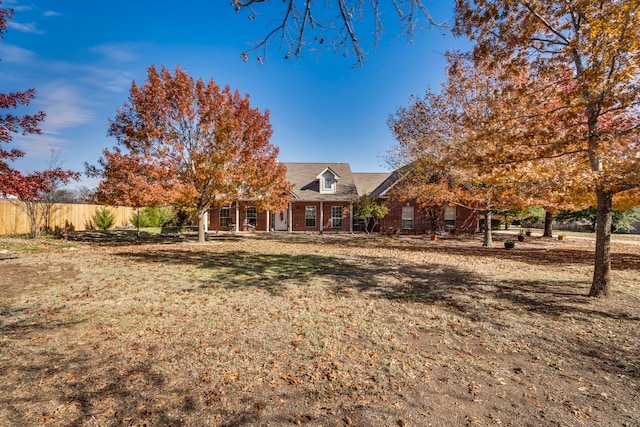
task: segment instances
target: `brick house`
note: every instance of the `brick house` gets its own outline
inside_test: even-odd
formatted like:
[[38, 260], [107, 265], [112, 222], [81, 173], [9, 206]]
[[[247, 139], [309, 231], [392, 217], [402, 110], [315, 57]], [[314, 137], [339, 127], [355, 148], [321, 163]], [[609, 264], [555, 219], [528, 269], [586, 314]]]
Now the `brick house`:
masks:
[[[384, 233], [402, 233], [419, 234], [427, 232], [431, 229], [431, 221], [422, 209], [413, 202], [398, 202], [390, 197], [391, 190], [404, 178], [399, 170], [392, 173], [353, 173], [348, 163], [284, 163], [287, 169], [286, 180], [292, 184], [291, 198], [286, 209], [280, 212], [258, 212], [250, 201], [240, 201], [221, 208], [211, 210], [209, 214], [208, 229], [218, 231], [244, 231], [248, 230], [265, 231], [314, 232], [352, 232], [361, 230], [358, 223], [353, 217], [353, 203], [362, 195], [369, 194], [384, 200], [390, 210], [389, 214], [381, 221], [377, 231]], [[475, 231], [477, 227], [477, 220], [474, 212], [464, 208], [451, 206], [442, 209], [442, 215], [437, 220], [438, 230], [461, 233]]]

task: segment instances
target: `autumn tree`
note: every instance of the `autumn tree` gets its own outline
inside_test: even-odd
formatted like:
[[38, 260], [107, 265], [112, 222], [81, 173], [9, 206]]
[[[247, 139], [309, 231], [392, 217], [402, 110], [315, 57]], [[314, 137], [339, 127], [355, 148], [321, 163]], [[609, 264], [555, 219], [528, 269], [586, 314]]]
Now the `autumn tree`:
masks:
[[[24, 174], [10, 166], [10, 162], [25, 155], [24, 151], [16, 148], [8, 149], [0, 148], [0, 196], [10, 195], [16, 197], [20, 208], [24, 210], [29, 218], [31, 234], [34, 238], [38, 236], [41, 230], [51, 216], [51, 205], [47, 199], [60, 185], [67, 184], [72, 180], [76, 180], [80, 177], [77, 172], [62, 169], [59, 165], [52, 161], [48, 170]], [[40, 111], [32, 115], [19, 116], [9, 113], [0, 113], [0, 143], [10, 143], [15, 133], [28, 134], [40, 134], [39, 123], [45, 119], [45, 113]], [[35, 96], [35, 89], [29, 89], [23, 92], [0, 93], [0, 110], [10, 110], [28, 106]], [[12, 18], [14, 10], [0, 8], [0, 40], [2, 40], [2, 35], [7, 29], [7, 20]]]
[[407, 107], [400, 107], [395, 115], [391, 116], [387, 123], [398, 143], [391, 152], [387, 160], [394, 169], [403, 171], [403, 177], [400, 185], [391, 192], [393, 198], [402, 202], [406, 200], [414, 200], [428, 217], [431, 224], [431, 233], [436, 233], [437, 221], [443, 212], [445, 207], [457, 203], [460, 197], [460, 174], [451, 160], [452, 153], [451, 146], [455, 137], [450, 106], [442, 96], [427, 90], [423, 98], [412, 96]]
[[[522, 206], [526, 203], [518, 187], [520, 176], [513, 173], [497, 173], [494, 169], [485, 167], [488, 163], [486, 156], [487, 144], [475, 140], [470, 123], [477, 124], [492, 111], [485, 86], [481, 84], [458, 86], [457, 77], [455, 57], [451, 57], [450, 81], [443, 83], [439, 93], [428, 89], [423, 97], [411, 96], [408, 107], [402, 107], [387, 121], [398, 143], [393, 152], [393, 162], [411, 165], [402, 191], [406, 191], [427, 210], [448, 205], [460, 205], [477, 211], [483, 215], [485, 224], [483, 246], [493, 246], [491, 228], [493, 211]], [[483, 98], [485, 102], [479, 103], [471, 100]]]
[[[25, 134], [40, 133], [39, 123], [44, 120], [45, 115], [42, 111], [32, 115], [17, 116], [3, 111], [14, 110], [18, 108], [28, 106], [35, 96], [35, 89], [29, 89], [23, 92], [0, 93], [0, 143], [11, 143], [14, 134], [19, 133]], [[11, 167], [9, 162], [25, 155], [24, 151], [15, 148], [7, 149], [0, 147], [0, 195], [16, 195], [17, 192], [28, 193], [31, 185], [35, 185], [41, 180], [37, 179], [26, 179], [24, 175]], [[0, 8], [0, 40], [4, 39], [3, 34], [7, 29], [7, 21], [13, 17], [13, 9]]]
[[[428, 25], [443, 26], [433, 19], [423, 0], [396, 0], [364, 2], [360, 0], [286, 0], [279, 2], [271, 2], [267, 0], [233, 0], [231, 4], [239, 14], [244, 14], [252, 21], [258, 21], [266, 16], [274, 18], [269, 20], [271, 26], [264, 37], [255, 43], [251, 49], [242, 53], [243, 60], [247, 61], [250, 53], [258, 51], [257, 61], [262, 62], [267, 55], [268, 45], [277, 44], [286, 59], [300, 56], [306, 51], [330, 50], [344, 56], [355, 55], [357, 67], [362, 65], [369, 45], [375, 47], [385, 28], [384, 18], [395, 15], [400, 23], [402, 32], [409, 36], [417, 29]], [[361, 26], [369, 27], [363, 30]], [[368, 39], [366, 35], [374, 36]]]
[[[156, 194], [161, 195], [169, 187], [179, 194], [169, 197], [176, 204], [194, 209], [198, 217], [199, 241], [204, 242], [204, 215], [210, 208], [239, 200], [253, 200], [258, 209], [277, 209], [284, 206], [289, 185], [285, 181], [285, 167], [277, 161], [278, 149], [269, 142], [272, 133], [268, 111], [263, 113], [250, 106], [248, 95], [243, 96], [227, 87], [221, 87], [211, 80], [207, 83], [201, 80], [196, 81], [178, 66], [173, 74], [162, 66], [160, 72], [152, 65], [148, 70], [148, 80], [140, 87], [133, 81], [129, 99], [110, 123], [109, 134], [117, 139], [118, 147], [111, 155], [105, 154], [105, 170], [111, 166], [118, 170], [118, 163], [128, 164], [132, 159], [135, 166], [143, 171], [142, 191], [150, 185], [157, 189]], [[114, 189], [112, 183], [123, 181], [119, 178], [104, 183], [103, 193]]]
[[48, 216], [50, 212], [48, 203], [45, 196], [50, 193], [56, 188], [61, 185], [68, 185], [71, 181], [79, 179], [80, 174], [77, 172], [60, 168], [56, 168], [27, 174], [18, 174], [19, 185], [12, 187], [12, 194], [17, 198], [16, 202], [20, 208], [25, 212], [29, 220], [31, 238], [37, 238], [45, 227]]
[[[593, 278], [589, 296], [607, 296], [611, 288], [611, 220], [614, 198], [631, 203], [638, 200], [637, 190], [640, 185], [640, 163], [638, 135], [640, 128], [638, 106], [640, 99], [640, 2], [627, 0], [523, 1], [491, 0], [456, 0], [456, 33], [467, 36], [474, 41], [473, 58], [475, 64], [486, 67], [499, 65], [506, 80], [524, 73], [531, 77], [518, 93], [523, 102], [529, 101], [529, 107], [494, 122], [503, 135], [494, 152], [514, 164], [543, 158], [552, 159], [566, 158], [573, 177], [582, 181], [582, 186], [591, 189], [597, 212], [596, 246]], [[539, 122], [547, 123], [547, 131], [541, 131]], [[498, 132], [493, 131], [491, 137], [494, 141]], [[548, 104], [544, 99], [554, 100]]]

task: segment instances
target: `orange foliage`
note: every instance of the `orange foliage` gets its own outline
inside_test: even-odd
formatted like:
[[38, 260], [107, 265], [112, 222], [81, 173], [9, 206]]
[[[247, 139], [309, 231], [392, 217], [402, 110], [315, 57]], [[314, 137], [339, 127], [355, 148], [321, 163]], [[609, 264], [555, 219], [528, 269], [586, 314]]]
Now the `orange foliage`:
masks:
[[[284, 181], [285, 169], [277, 160], [278, 149], [269, 142], [272, 132], [268, 112], [263, 113], [250, 106], [248, 95], [242, 97], [238, 91], [233, 91], [227, 86], [223, 88], [211, 80], [207, 83], [201, 80], [196, 81], [178, 66], [173, 74], [163, 67], [159, 71], [152, 65], [148, 70], [148, 79], [141, 87], [133, 82], [129, 99], [111, 122], [109, 132], [129, 154], [120, 154], [118, 147], [114, 152], [105, 152], [104, 171], [112, 174], [112, 180], [106, 174], [102, 194], [115, 194], [121, 202], [130, 201], [140, 204], [171, 202], [196, 209], [198, 215], [202, 241], [204, 237], [202, 223], [203, 215], [208, 209], [237, 200], [255, 200], [259, 209], [277, 209], [286, 204], [290, 185]], [[138, 180], [130, 178], [136, 174], [142, 175]]]

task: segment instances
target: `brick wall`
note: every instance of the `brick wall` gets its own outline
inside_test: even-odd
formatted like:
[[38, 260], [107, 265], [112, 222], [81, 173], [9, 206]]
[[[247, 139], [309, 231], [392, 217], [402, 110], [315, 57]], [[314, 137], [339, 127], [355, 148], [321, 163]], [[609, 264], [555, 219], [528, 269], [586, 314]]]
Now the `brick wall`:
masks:
[[[212, 208], [209, 213], [209, 230], [214, 231], [225, 231], [232, 230], [234, 227], [220, 227], [220, 208]], [[239, 218], [238, 222], [240, 231], [243, 231], [244, 226], [247, 222], [247, 207], [254, 206], [250, 203], [246, 202], [239, 202]], [[266, 231], [267, 225], [267, 212], [257, 210], [255, 231]], [[236, 223], [236, 207], [235, 203], [229, 208], [230, 219], [231, 223]]]
[[[351, 223], [350, 204], [347, 202], [292, 202], [293, 231], [304, 231], [317, 232], [321, 230], [320, 223], [322, 220], [322, 230], [328, 232], [332, 231], [343, 232], [347, 232], [351, 230]], [[314, 206], [316, 210], [316, 223], [314, 227], [307, 227], [306, 222], [305, 214], [307, 206]], [[332, 227], [332, 208], [337, 206], [342, 207], [342, 227]], [[322, 207], [322, 212], [320, 211]]]
[[[402, 202], [391, 200], [385, 200], [385, 203], [389, 209], [389, 214], [380, 221], [380, 233], [387, 233], [414, 234], [421, 234], [430, 233], [432, 228], [432, 222], [431, 217], [428, 211], [419, 207], [414, 201]], [[477, 217], [475, 211], [462, 207], [456, 207], [456, 227], [454, 232], [459, 233], [468, 233], [476, 231]], [[412, 206], [414, 210], [413, 228], [409, 229], [402, 229], [402, 206]], [[444, 230], [445, 226], [444, 213], [444, 209], [441, 209], [435, 222], [436, 230]]]

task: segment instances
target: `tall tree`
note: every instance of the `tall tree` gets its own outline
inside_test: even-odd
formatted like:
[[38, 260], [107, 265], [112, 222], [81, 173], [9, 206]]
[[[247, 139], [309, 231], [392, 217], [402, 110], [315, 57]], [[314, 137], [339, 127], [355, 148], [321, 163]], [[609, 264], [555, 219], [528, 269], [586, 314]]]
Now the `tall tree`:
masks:
[[[242, 54], [244, 61], [248, 59], [249, 53], [258, 51], [257, 61], [262, 62], [267, 54], [268, 46], [275, 42], [285, 52], [285, 58], [299, 57], [306, 51], [313, 51], [328, 49], [345, 56], [355, 55], [357, 66], [361, 66], [366, 55], [368, 45], [375, 47], [385, 28], [383, 21], [386, 16], [395, 14], [401, 25], [401, 31], [410, 36], [415, 29], [427, 25], [442, 26], [435, 22], [423, 0], [390, 0], [386, 1], [338, 0], [284, 0], [280, 2], [271, 2], [267, 0], [234, 0], [230, 3], [238, 13], [245, 13], [252, 22], [264, 16], [274, 17], [268, 21], [272, 26], [267, 30], [267, 34], [250, 49]], [[369, 18], [369, 28], [362, 30], [361, 25], [366, 25]]]
[[[522, 1], [496, 0], [456, 0], [456, 33], [470, 37], [474, 42], [473, 61], [486, 67], [498, 65], [505, 76], [529, 75], [543, 77], [538, 81], [531, 77], [518, 93], [522, 100], [530, 102], [525, 111], [511, 111], [510, 119], [503, 115], [501, 123], [503, 137], [499, 149], [511, 163], [525, 163], [534, 159], [567, 157], [572, 164], [574, 177], [591, 189], [597, 208], [596, 252], [590, 296], [599, 297], [608, 295], [611, 288], [610, 230], [614, 196], [626, 192], [636, 192], [640, 184], [640, 163], [638, 135], [640, 131], [638, 109], [640, 94], [640, 2], [624, 0]], [[539, 122], [553, 123], [545, 133], [540, 130]], [[544, 99], [554, 100], [548, 104]]]
[[[40, 134], [39, 123], [45, 119], [45, 114], [41, 111], [31, 115], [17, 116], [3, 111], [16, 109], [22, 106], [27, 106], [35, 96], [35, 89], [29, 89], [23, 92], [0, 93], [0, 143], [10, 143], [14, 133], [29, 134], [33, 133]], [[12, 168], [9, 162], [25, 155], [24, 151], [15, 148], [7, 149], [0, 147], [0, 195], [15, 195], [19, 192], [24, 193], [28, 192], [31, 185], [36, 185], [37, 179], [27, 179], [17, 170]], [[3, 34], [7, 29], [7, 21], [13, 17], [13, 9], [0, 8], [0, 40], [4, 39]]]
[[424, 207], [455, 204], [477, 210], [484, 216], [485, 224], [483, 246], [493, 246], [491, 230], [492, 213], [496, 210], [523, 206], [525, 199], [521, 193], [518, 185], [521, 178], [516, 172], [500, 173], [487, 166], [490, 145], [475, 138], [474, 131], [492, 111], [493, 94], [481, 80], [457, 81], [465, 73], [458, 73], [456, 56], [452, 55], [451, 60], [449, 82], [443, 83], [439, 94], [428, 89], [423, 97], [411, 97], [408, 107], [399, 108], [395, 115], [390, 118], [388, 123], [398, 142], [395, 152], [398, 161], [411, 165], [411, 173], [407, 181], [416, 199], [421, 200]]
[[[285, 167], [277, 161], [278, 148], [269, 142], [272, 133], [268, 111], [264, 113], [250, 106], [248, 95], [242, 96], [228, 87], [220, 88], [213, 79], [206, 83], [201, 80], [196, 81], [178, 66], [173, 74], [162, 66], [160, 72], [152, 65], [148, 70], [148, 80], [140, 87], [133, 81], [129, 99], [111, 122], [109, 132], [126, 151], [124, 164], [133, 159], [137, 167], [159, 174], [149, 181], [155, 183], [162, 180], [171, 184], [180, 194], [173, 200], [177, 204], [193, 208], [198, 216], [199, 241], [204, 242], [204, 215], [212, 207], [238, 200], [254, 200], [258, 209], [277, 209], [284, 206], [290, 185], [285, 182]], [[110, 158], [105, 151], [106, 166], [117, 157], [114, 153]]]

